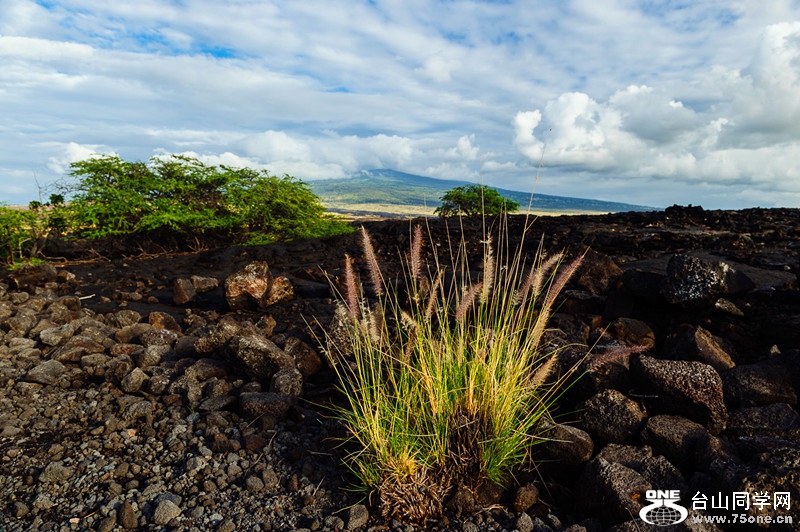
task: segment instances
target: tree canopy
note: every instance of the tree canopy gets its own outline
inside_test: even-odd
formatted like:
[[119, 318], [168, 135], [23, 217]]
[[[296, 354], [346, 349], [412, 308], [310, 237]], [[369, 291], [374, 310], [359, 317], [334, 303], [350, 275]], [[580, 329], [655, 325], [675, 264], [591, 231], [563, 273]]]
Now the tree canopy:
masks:
[[261, 243], [334, 234], [347, 230], [346, 225], [325, 214], [325, 208], [306, 183], [289, 175], [279, 177], [271, 175], [265, 170], [207, 165], [192, 157], [175, 155], [165, 158], [152, 158], [149, 163], [124, 161], [117, 156], [96, 157], [73, 163], [69, 174], [72, 179], [59, 188], [71, 198], [66, 206], [70, 232], [78, 237], [93, 239], [116, 235], [159, 234], [198, 239], [211, 235], [226, 236], [241, 243]]
[[501, 196], [497, 190], [484, 185], [466, 185], [456, 187], [448, 191], [440, 198], [441, 204], [433, 213], [443, 217], [459, 215], [471, 216], [478, 215], [496, 215], [504, 212], [508, 213], [517, 211], [520, 206], [518, 202]]

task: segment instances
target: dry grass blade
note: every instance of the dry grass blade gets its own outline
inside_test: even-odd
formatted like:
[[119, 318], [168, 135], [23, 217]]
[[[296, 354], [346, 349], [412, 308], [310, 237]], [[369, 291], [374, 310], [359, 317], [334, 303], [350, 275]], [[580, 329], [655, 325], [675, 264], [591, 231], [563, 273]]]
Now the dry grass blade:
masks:
[[352, 319], [357, 319], [359, 316], [359, 301], [360, 297], [359, 292], [358, 285], [354, 271], [351, 257], [346, 254], [345, 257], [345, 297], [348, 316]]
[[552, 372], [555, 366], [557, 359], [556, 354], [551, 354], [544, 363], [539, 366], [534, 372], [530, 378], [529, 385], [532, 388], [538, 388], [544, 386]]
[[376, 293], [380, 296], [385, 295], [382, 276], [379, 265], [370, 236], [366, 230], [362, 225], [361, 229], [362, 239], [362, 245], [366, 260], [371, 283]]
[[537, 294], [540, 292], [546, 276], [549, 271], [562, 260], [564, 254], [558, 253], [546, 258], [540, 265], [532, 265], [528, 275], [523, 283], [517, 292], [516, 299], [516, 304], [522, 304], [529, 294]]
[[456, 312], [455, 317], [457, 323], [463, 323], [467, 314], [474, 303], [477, 297], [481, 292], [484, 284], [480, 282], [470, 286], [470, 287], [463, 295]]
[[410, 253], [409, 268], [410, 266], [411, 279], [419, 281], [422, 277], [422, 264], [421, 253], [423, 241], [421, 226], [417, 225], [414, 227]]

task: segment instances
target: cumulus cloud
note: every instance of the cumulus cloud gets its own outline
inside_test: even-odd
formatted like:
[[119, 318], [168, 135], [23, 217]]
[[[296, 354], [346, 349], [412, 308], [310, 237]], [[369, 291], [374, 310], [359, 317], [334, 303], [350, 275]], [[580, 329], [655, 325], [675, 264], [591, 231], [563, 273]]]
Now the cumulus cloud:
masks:
[[783, 198], [796, 205], [800, 184], [800, 166], [796, 162], [800, 149], [800, 22], [771, 25], [765, 29], [760, 47], [749, 65], [740, 71], [714, 70], [713, 78], [726, 81], [719, 89], [712, 104], [695, 109], [681, 101], [680, 92], [673, 87], [628, 86], [615, 92], [605, 100], [597, 100], [582, 92], [567, 92], [549, 101], [540, 109], [518, 112], [513, 121], [515, 147], [529, 159], [537, 162], [545, 150], [544, 165], [555, 168], [562, 167], [576, 171], [625, 179], [629, 185], [639, 179], [668, 178], [670, 183], [691, 186], [706, 184], [711, 187], [734, 185], [741, 187], [741, 194], [761, 200], [775, 193], [786, 194]]

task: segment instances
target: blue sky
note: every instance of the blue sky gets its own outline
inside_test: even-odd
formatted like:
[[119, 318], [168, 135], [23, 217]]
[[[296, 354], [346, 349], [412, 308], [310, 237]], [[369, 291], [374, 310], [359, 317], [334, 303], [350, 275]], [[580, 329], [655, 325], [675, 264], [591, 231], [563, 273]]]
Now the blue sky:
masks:
[[73, 161], [111, 152], [131, 161], [175, 153], [194, 155], [209, 163], [257, 167], [306, 179], [341, 177], [369, 168], [386, 168], [446, 179], [467, 179], [505, 188], [531, 190], [541, 160], [536, 192], [654, 205], [699, 204], [707, 208], [800, 207], [800, 1], [699, 1], [639, 0], [503, 1], [341, 0], [274, 2], [259, 0], [1, 0], [0, 5], [0, 201], [23, 204], [38, 197], [38, 188], [62, 178]]

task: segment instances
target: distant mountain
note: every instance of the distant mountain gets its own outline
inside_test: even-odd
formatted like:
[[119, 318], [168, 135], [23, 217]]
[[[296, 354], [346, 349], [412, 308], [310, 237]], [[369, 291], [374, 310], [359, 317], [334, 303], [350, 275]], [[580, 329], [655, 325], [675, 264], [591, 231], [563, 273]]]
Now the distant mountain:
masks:
[[[457, 186], [475, 184], [467, 181], [445, 180], [404, 173], [389, 169], [363, 170], [352, 177], [309, 181], [312, 190], [329, 209], [336, 211], [351, 211], [401, 214], [406, 210], [410, 213], [418, 214], [426, 208], [432, 209], [440, 205], [439, 198], [447, 191]], [[658, 210], [652, 207], [615, 202], [540, 194], [534, 193], [531, 210], [558, 213], [581, 213], [647, 211]], [[530, 202], [530, 193], [497, 188], [501, 195], [518, 202], [524, 212]]]

